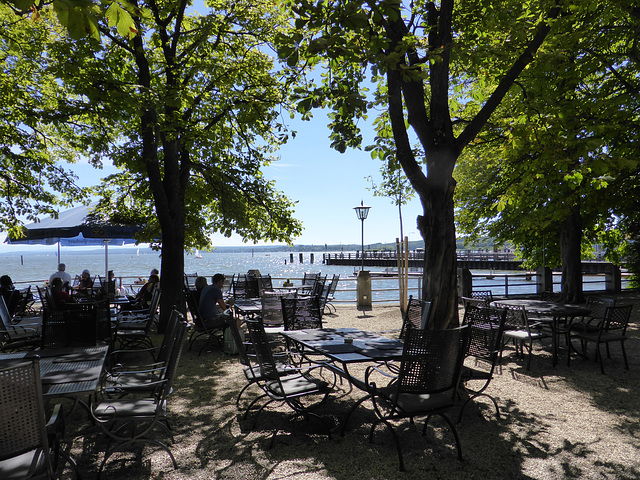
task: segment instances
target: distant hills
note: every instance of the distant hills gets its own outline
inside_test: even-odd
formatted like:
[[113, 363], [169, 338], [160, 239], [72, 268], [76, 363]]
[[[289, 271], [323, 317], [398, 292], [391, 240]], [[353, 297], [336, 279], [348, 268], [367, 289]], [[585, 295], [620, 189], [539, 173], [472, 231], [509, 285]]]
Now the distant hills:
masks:
[[[254, 245], [232, 246], [225, 246], [215, 247], [215, 250], [221, 252], [246, 252], [248, 249], [256, 252], [290, 252], [294, 253], [299, 252], [353, 252], [361, 250], [361, 244], [326, 244], [322, 245], [312, 244], [310, 245], [295, 245], [291, 246], [281, 245]], [[457, 239], [457, 249], [492, 249], [494, 244], [492, 239], [476, 242], [473, 246], [465, 245], [463, 239]], [[395, 243], [385, 243], [365, 244], [365, 250], [370, 251], [396, 251], [396, 244]], [[409, 242], [409, 250], [413, 251], [419, 248], [424, 249], [425, 245], [423, 240]]]

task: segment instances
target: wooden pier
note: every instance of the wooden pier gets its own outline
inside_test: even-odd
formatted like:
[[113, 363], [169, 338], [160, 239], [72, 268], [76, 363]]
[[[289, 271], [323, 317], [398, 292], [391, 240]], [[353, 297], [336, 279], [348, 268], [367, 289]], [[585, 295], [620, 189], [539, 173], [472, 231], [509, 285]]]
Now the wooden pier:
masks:
[[[508, 252], [474, 251], [461, 250], [457, 252], [457, 260], [458, 268], [466, 268], [472, 270], [516, 271], [522, 269], [522, 261], [516, 259], [513, 253]], [[369, 267], [388, 268], [386, 267], [396, 268], [398, 263], [396, 251], [366, 251], [364, 257], [364, 265]], [[323, 264], [345, 266], [362, 266], [362, 259], [360, 252], [329, 253], [323, 254]], [[599, 274], [606, 273], [611, 269], [612, 265], [606, 262], [588, 261], [582, 263], [582, 271], [586, 274]], [[424, 264], [424, 252], [418, 251], [411, 251], [408, 256], [408, 262], [409, 268], [422, 268]]]

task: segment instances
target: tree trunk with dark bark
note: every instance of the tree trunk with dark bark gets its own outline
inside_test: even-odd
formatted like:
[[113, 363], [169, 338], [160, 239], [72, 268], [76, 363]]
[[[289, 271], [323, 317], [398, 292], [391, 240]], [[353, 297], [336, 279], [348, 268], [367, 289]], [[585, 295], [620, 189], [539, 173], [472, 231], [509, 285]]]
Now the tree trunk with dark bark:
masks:
[[582, 219], [579, 206], [572, 207], [570, 216], [565, 219], [560, 230], [560, 247], [562, 263], [562, 288], [563, 300], [568, 303], [584, 303], [582, 284], [581, 255], [581, 243], [583, 230]]

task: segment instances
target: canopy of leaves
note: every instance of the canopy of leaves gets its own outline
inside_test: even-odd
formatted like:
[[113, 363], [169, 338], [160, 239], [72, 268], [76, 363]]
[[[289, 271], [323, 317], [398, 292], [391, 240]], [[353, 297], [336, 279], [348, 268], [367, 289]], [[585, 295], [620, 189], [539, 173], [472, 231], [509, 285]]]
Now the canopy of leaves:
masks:
[[67, 95], [65, 89], [48, 70], [50, 60], [42, 54], [53, 33], [48, 25], [17, 16], [4, 5], [0, 5], [0, 62], [2, 66], [0, 79], [0, 229], [9, 232], [12, 236], [21, 237], [21, 224], [25, 219], [33, 221], [43, 214], [55, 215], [58, 206], [69, 206], [71, 202], [85, 199], [87, 193], [76, 184], [77, 178], [63, 168], [62, 162], [75, 160], [76, 146], [72, 141], [63, 141], [61, 135], [67, 128], [63, 121], [67, 112], [62, 110], [59, 101]]
[[[273, 161], [276, 148], [289, 137], [279, 115], [287, 103], [288, 86], [281, 72], [276, 71], [268, 50], [268, 39], [287, 25], [271, 8], [269, 2], [218, 2], [208, 15], [186, 15], [183, 2], [141, 3], [141, 16], [134, 16], [139, 34], [130, 39], [121, 37], [115, 25], [100, 22], [102, 44], [70, 41], [57, 43], [52, 48], [52, 57], [57, 59], [56, 72], [74, 93], [69, 102], [84, 106], [82, 121], [90, 128], [109, 125], [119, 138], [109, 145], [101, 144], [87, 145], [88, 152], [108, 156], [123, 171], [108, 178], [101, 191], [106, 200], [102, 207], [131, 219], [147, 219], [147, 240], [159, 239], [158, 202], [166, 204], [170, 212], [173, 202], [185, 202], [186, 247], [207, 248], [208, 235], [217, 232], [228, 236], [235, 232], [248, 241], [266, 240], [289, 241], [300, 232], [301, 224], [292, 218], [293, 202], [276, 190], [273, 183], [264, 178], [261, 168]], [[160, 198], [160, 190], [179, 192], [175, 198]]]
[[[639, 104], [638, 97], [627, 85], [638, 84], [640, 69], [627, 60], [635, 47], [639, 23], [628, 6], [614, 2], [606, 8], [591, 8], [591, 4], [570, 10], [570, 25], [558, 21], [535, 65], [527, 69], [510, 93], [509, 101], [491, 119], [490, 126], [463, 155], [456, 171], [459, 229], [467, 234], [495, 236], [503, 242], [513, 241], [530, 261], [531, 266], [558, 263], [557, 237], [560, 224], [573, 207], [579, 207], [585, 230], [583, 254], [588, 255], [591, 244], [616, 225], [615, 216], [619, 211], [625, 178], [637, 169]], [[621, 8], [612, 16], [614, 3]]]

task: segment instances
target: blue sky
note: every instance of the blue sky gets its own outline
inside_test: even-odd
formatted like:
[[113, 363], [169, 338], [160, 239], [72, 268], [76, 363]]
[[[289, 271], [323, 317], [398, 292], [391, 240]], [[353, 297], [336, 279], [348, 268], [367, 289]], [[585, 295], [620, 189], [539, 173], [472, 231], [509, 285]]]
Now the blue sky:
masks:
[[[394, 242], [400, 235], [398, 209], [389, 198], [374, 196], [366, 177], [371, 176], [379, 184], [381, 161], [372, 159], [367, 151], [350, 149], [343, 155], [330, 148], [328, 121], [325, 111], [317, 110], [311, 122], [292, 121], [291, 128], [297, 131], [297, 136], [280, 150], [280, 160], [264, 170], [266, 179], [275, 180], [276, 188], [296, 202], [295, 217], [302, 221], [304, 229], [301, 236], [292, 240], [296, 244], [314, 245], [335, 244], [359, 244], [361, 240], [361, 223], [357, 218], [353, 209], [362, 201], [371, 208], [365, 224], [365, 244]], [[420, 203], [416, 198], [403, 207], [404, 233], [411, 240], [420, 240], [416, 226], [416, 218], [422, 211]], [[113, 171], [113, 167], [97, 170], [84, 163], [73, 165], [82, 185], [96, 185], [100, 179]], [[217, 234], [212, 240], [214, 246], [244, 245], [240, 237], [226, 238]], [[370, 125], [363, 123], [364, 146], [373, 142], [373, 131]], [[207, 11], [201, 0], [196, 0], [194, 7], [200, 11]], [[4, 234], [0, 233], [0, 242], [4, 242]]]
[[[304, 229], [302, 235], [294, 240], [295, 244], [313, 245], [361, 243], [361, 224], [352, 208], [363, 202], [371, 208], [365, 224], [365, 244], [393, 242], [400, 236], [399, 229], [398, 209], [389, 198], [374, 197], [366, 177], [372, 175], [376, 182], [380, 181], [379, 171], [382, 161], [372, 159], [367, 151], [350, 149], [344, 155], [332, 149], [329, 142], [326, 112], [319, 110], [310, 122], [292, 121], [291, 128], [297, 131], [296, 138], [289, 141], [279, 152], [280, 160], [265, 169], [265, 177], [275, 181], [276, 187], [291, 199], [298, 202], [295, 209], [295, 217], [302, 221]], [[404, 233], [411, 240], [420, 240], [416, 225], [416, 218], [422, 211], [420, 203], [416, 198], [403, 207]], [[73, 166], [84, 185], [95, 184], [112, 169], [96, 170], [85, 164]], [[213, 239], [213, 246], [231, 246], [244, 245], [240, 237], [226, 238], [217, 234]], [[373, 131], [369, 125], [363, 125], [364, 145], [373, 142]]]

